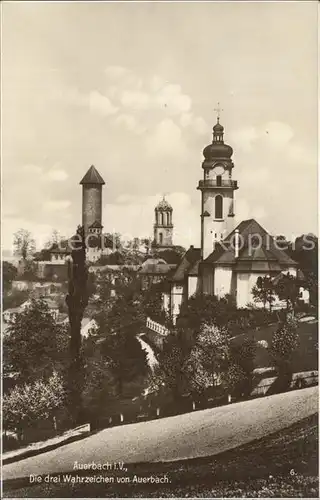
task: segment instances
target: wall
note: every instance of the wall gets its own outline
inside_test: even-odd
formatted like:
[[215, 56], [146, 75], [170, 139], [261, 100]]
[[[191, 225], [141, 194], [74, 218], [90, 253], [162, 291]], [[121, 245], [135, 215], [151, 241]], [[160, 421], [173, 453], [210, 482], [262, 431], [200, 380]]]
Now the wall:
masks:
[[180, 311], [180, 307], [182, 303], [184, 296], [184, 291], [185, 293], [184, 286], [182, 285], [173, 285], [171, 291], [171, 307], [173, 322], [175, 324], [177, 316], [179, 315]]
[[210, 295], [214, 295], [214, 271], [213, 267], [205, 266], [202, 271], [202, 281], [203, 293], [209, 294]]
[[249, 297], [249, 274], [247, 273], [237, 273], [237, 294], [236, 299], [238, 308], [246, 307], [249, 302], [250, 302]]
[[12, 283], [12, 290], [20, 290], [18, 291], [27, 290], [32, 286], [30, 282], [25, 281], [13, 280]]
[[[227, 236], [234, 228], [234, 217], [229, 217], [229, 213], [233, 210], [233, 191], [224, 189], [215, 188], [214, 190], [203, 191], [203, 212], [207, 212], [211, 215], [203, 217], [203, 257], [205, 258], [211, 254], [213, 250], [214, 241], [219, 241]], [[215, 220], [215, 196], [219, 194], [223, 196], [223, 218], [220, 220]]]
[[170, 306], [170, 293], [163, 293], [162, 296], [162, 306], [164, 310], [166, 313], [171, 315]]
[[214, 271], [214, 294], [219, 298], [231, 293], [232, 273], [232, 267], [226, 266], [216, 267]]
[[[246, 307], [250, 303], [254, 303], [252, 292], [252, 289], [256, 284], [258, 277], [264, 277], [268, 275], [268, 273], [237, 273], [237, 307]], [[263, 307], [263, 303], [255, 303], [256, 307]]]
[[199, 283], [199, 279], [198, 276], [189, 276], [188, 279], [188, 298], [189, 298], [197, 292], [198, 287]]
[[160, 246], [172, 246], [172, 228], [163, 227], [159, 226], [154, 228], [154, 239], [156, 243], [156, 244], [160, 245], [160, 234], [161, 232], [163, 236], [162, 245]]

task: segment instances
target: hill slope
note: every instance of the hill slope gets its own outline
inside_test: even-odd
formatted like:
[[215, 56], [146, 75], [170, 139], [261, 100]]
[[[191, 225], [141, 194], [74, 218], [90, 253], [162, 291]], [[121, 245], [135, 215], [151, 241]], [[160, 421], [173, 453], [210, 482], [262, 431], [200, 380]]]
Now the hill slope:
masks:
[[[96, 498], [125, 497], [163, 498], [202, 497], [216, 498], [237, 497], [274, 497], [281, 498], [285, 497], [318, 498], [318, 420], [315, 414], [277, 432], [215, 456], [175, 462], [139, 464], [129, 466], [127, 475], [132, 479], [130, 483], [104, 484], [76, 484], [52, 483], [23, 486], [20, 480], [11, 485], [12, 489], [5, 490], [5, 497], [49, 498], [86, 497]], [[168, 484], [133, 483], [134, 475], [141, 477], [168, 477]], [[117, 476], [124, 476], [123, 472], [118, 471]]]
[[28, 476], [34, 474], [56, 473], [73, 470], [75, 460], [85, 465], [93, 461], [99, 463], [121, 461], [127, 463], [169, 461], [211, 456], [263, 437], [286, 427], [317, 412], [318, 406], [318, 387], [304, 389], [229, 405], [153, 421], [106, 429], [78, 442], [71, 443], [60, 448], [4, 466], [2, 470], [4, 480]]

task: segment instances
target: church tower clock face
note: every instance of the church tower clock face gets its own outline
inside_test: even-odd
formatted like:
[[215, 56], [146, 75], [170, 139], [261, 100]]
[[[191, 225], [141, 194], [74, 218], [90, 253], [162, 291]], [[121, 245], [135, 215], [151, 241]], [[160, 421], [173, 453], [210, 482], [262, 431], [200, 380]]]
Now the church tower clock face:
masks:
[[218, 164], [214, 166], [213, 171], [215, 175], [221, 175], [223, 174], [225, 170], [223, 166]]

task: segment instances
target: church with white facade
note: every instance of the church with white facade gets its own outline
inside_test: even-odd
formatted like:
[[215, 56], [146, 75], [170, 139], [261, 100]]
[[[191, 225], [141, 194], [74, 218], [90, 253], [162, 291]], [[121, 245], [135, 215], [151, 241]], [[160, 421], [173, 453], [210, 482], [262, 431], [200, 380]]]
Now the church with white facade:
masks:
[[260, 276], [276, 277], [281, 273], [289, 273], [296, 276], [298, 266], [278, 244], [270, 234], [254, 219], [244, 220], [235, 228], [235, 207], [234, 200], [236, 191], [239, 187], [234, 177], [235, 166], [232, 160], [233, 148], [224, 142], [224, 129], [218, 117], [217, 122], [213, 129], [213, 136], [212, 143], [205, 147], [203, 151], [204, 159], [202, 163], [203, 176], [197, 187], [201, 194], [201, 248], [190, 247], [182, 258], [180, 263], [167, 279], [167, 288], [164, 294], [164, 307], [174, 319], [179, 314], [181, 303], [197, 292], [214, 295], [220, 298], [228, 294], [234, 297], [238, 308], [246, 307], [253, 302], [252, 289]]

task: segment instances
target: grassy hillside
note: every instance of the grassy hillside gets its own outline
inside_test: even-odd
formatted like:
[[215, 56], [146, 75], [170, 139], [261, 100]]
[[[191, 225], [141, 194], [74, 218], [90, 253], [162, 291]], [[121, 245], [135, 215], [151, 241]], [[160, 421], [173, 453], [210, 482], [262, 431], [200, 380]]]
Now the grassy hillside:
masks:
[[[129, 465], [127, 474], [131, 479], [136, 475], [140, 477], [167, 477], [170, 482], [166, 484], [131, 483], [125, 484], [76, 484], [72, 486], [60, 483], [56, 484], [43, 484], [19, 488], [19, 484], [15, 482], [15, 489], [5, 491], [3, 496], [12, 498], [69, 497], [198, 497], [297, 497], [303, 498], [318, 497], [318, 415], [312, 415], [289, 427], [268, 436], [212, 457], [168, 463]], [[112, 473], [116, 476], [123, 475], [118, 472]]]

